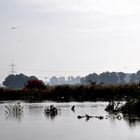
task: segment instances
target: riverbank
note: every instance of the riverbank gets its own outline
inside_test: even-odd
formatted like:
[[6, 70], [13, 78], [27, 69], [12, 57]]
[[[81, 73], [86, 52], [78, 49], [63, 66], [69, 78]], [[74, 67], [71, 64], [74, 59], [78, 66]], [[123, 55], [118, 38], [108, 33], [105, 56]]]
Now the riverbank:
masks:
[[103, 84], [105, 85], [76, 85], [72, 86], [68, 85], [56, 86], [46, 86], [46, 89], [39, 89], [35, 88], [31, 89], [12, 89], [0, 88], [0, 100], [49, 100], [61, 102], [80, 101], [101, 101], [120, 100], [125, 100], [132, 99], [136, 98], [140, 96], [140, 84], [133, 84], [107, 85]]

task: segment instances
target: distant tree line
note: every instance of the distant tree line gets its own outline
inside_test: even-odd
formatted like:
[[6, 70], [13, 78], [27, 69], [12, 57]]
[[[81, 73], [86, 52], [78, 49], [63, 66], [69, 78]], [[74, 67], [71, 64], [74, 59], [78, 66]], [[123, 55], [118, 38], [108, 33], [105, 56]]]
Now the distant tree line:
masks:
[[29, 76], [29, 77], [21, 73], [22, 74], [19, 74], [15, 75], [11, 74], [7, 77], [5, 79], [3, 83], [4, 86], [8, 88], [24, 88], [28, 81], [31, 80], [35, 80], [39, 79], [34, 76]]
[[140, 81], [140, 69], [138, 72], [129, 74], [128, 73], [118, 72], [104, 72], [100, 74], [95, 74], [97, 73], [90, 74], [86, 76], [81, 78], [81, 84], [90, 84], [94, 83], [99, 84], [119, 84], [134, 83], [139, 83]]
[[[129, 74], [128, 73], [118, 72], [104, 72], [100, 74], [95, 73], [87, 75], [87, 76], [80, 78], [82, 77], [76, 76], [78, 77], [74, 77], [72, 76], [68, 77], [68, 80], [67, 80], [63, 77], [58, 78], [54, 76], [50, 79], [50, 85], [67, 85], [84, 84], [118, 84], [124, 84], [139, 83], [140, 81], [140, 69], [138, 72]], [[38, 80], [38, 78], [34, 76], [27, 76], [21, 73], [21, 74], [14, 75], [10, 74], [10, 75], [6, 77], [3, 83], [4, 86], [8, 88], [23, 88], [28, 85], [27, 84], [29, 80]], [[35, 85], [38, 81], [33, 81]]]

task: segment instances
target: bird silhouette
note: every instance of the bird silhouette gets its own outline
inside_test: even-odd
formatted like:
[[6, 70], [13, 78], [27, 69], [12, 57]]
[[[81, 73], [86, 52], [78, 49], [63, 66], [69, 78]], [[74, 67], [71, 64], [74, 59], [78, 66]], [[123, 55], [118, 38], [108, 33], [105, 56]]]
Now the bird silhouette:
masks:
[[74, 104], [71, 108], [72, 111], [75, 111], [75, 106]]

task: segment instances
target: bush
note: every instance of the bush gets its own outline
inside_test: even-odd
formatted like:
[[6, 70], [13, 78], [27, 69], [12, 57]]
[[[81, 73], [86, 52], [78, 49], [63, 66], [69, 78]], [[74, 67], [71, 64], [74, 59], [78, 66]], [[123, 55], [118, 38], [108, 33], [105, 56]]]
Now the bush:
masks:
[[136, 99], [131, 99], [128, 101], [127, 102], [123, 107], [122, 105], [121, 111], [125, 114], [138, 115], [140, 116], [140, 98], [139, 97]]

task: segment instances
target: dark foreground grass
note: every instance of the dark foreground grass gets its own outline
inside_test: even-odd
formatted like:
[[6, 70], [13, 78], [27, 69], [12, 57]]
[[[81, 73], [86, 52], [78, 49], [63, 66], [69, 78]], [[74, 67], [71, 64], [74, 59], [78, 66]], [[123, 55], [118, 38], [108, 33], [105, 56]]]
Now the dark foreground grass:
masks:
[[56, 86], [47, 86], [45, 90], [44, 88], [43, 90], [35, 88], [31, 89], [12, 89], [0, 88], [0, 100], [29, 100], [34, 101], [49, 100], [61, 102], [80, 101], [101, 101], [120, 100], [125, 100], [132, 99], [136, 98], [140, 96], [140, 84], [124, 84], [120, 85], [76, 85], [72, 86], [68, 85]]

